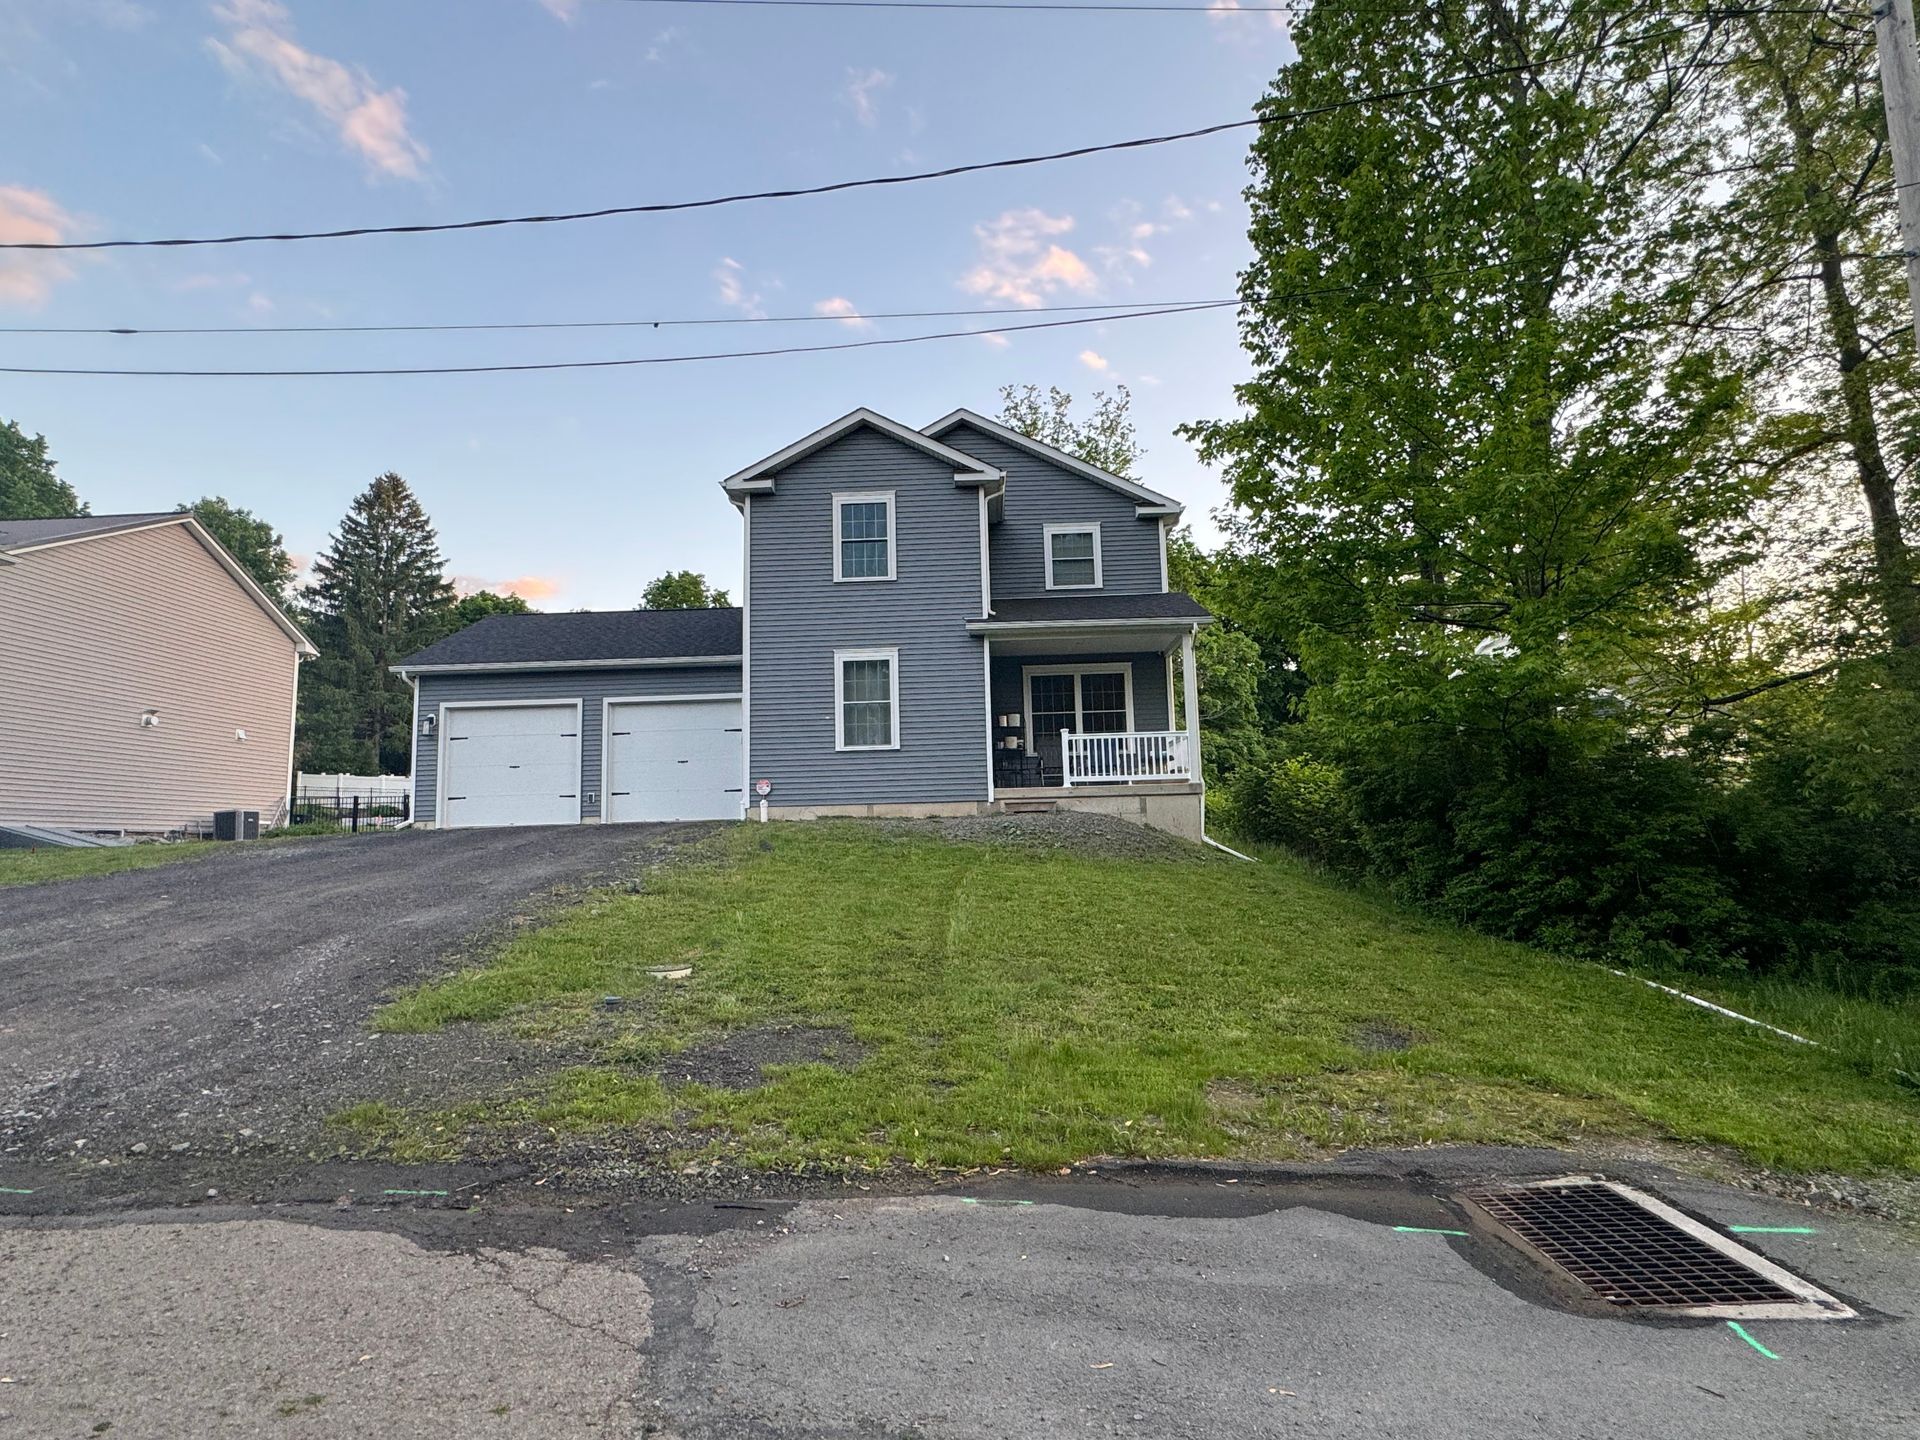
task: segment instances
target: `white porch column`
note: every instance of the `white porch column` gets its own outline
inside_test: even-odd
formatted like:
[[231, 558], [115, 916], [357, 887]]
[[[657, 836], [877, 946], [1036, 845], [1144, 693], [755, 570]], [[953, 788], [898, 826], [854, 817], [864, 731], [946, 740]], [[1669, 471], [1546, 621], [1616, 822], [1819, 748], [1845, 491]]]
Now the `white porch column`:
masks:
[[1199, 781], [1201, 776], [1200, 750], [1199, 697], [1195, 651], [1195, 630], [1190, 628], [1181, 638], [1181, 656], [1183, 691], [1183, 712], [1184, 728], [1188, 732], [1194, 781]]

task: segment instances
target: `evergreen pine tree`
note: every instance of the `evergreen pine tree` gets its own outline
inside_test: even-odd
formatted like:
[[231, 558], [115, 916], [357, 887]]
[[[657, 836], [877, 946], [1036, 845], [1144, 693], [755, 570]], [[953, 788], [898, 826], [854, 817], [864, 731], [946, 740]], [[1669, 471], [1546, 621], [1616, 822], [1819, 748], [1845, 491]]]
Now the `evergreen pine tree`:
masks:
[[321, 655], [302, 680], [302, 768], [402, 774], [410, 765], [411, 693], [408, 685], [390, 672], [390, 665], [439, 637], [447, 628], [454, 597], [429, 517], [403, 479], [391, 471], [376, 478], [353, 502], [325, 552], [315, 560], [307, 607]]

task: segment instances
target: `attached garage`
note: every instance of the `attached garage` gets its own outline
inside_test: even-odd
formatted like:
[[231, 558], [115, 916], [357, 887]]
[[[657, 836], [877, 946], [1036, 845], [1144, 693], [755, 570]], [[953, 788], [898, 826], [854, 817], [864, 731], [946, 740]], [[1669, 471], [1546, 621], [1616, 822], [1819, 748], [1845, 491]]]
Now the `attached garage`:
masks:
[[605, 729], [605, 819], [611, 822], [739, 818], [741, 811], [743, 708], [740, 698], [680, 697], [608, 701]]
[[745, 794], [739, 610], [582, 612], [489, 617], [395, 666], [414, 685], [414, 812], [417, 825], [454, 828], [741, 818]]
[[452, 703], [443, 707], [441, 779], [443, 826], [461, 827], [572, 824], [581, 820], [581, 703], [538, 704], [503, 702]]

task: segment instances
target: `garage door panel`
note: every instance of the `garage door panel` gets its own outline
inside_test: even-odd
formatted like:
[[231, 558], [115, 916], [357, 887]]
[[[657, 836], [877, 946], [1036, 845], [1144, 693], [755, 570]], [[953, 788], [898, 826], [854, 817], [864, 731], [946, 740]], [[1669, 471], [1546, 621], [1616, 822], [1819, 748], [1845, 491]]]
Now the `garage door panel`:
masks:
[[443, 823], [451, 827], [507, 826], [578, 823], [580, 778], [579, 713], [575, 705], [535, 704], [448, 710], [446, 725], [445, 767], [441, 780]]
[[741, 812], [742, 704], [737, 700], [695, 700], [616, 704], [610, 707], [607, 743], [607, 820], [632, 821], [738, 818]]

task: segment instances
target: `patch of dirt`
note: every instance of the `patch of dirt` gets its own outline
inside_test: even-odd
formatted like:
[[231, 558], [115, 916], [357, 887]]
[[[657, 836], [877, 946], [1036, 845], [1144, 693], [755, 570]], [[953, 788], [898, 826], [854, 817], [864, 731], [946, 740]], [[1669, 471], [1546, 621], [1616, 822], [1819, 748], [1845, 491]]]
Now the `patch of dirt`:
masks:
[[693, 1083], [715, 1089], [742, 1090], [764, 1085], [768, 1066], [819, 1063], [850, 1070], [863, 1059], [867, 1051], [846, 1029], [838, 1027], [760, 1026], [738, 1030], [699, 1042], [660, 1061], [655, 1072], [664, 1083]]
[[1214, 851], [1145, 825], [1109, 816], [1066, 811], [1025, 814], [974, 816], [938, 820], [888, 822], [888, 828], [934, 836], [952, 842], [1008, 845], [1035, 852], [1067, 853], [1095, 858], [1179, 861], [1223, 859]]
[[1360, 1049], [1373, 1052], [1403, 1052], [1422, 1042], [1423, 1037], [1396, 1022], [1385, 1019], [1372, 1019], [1360, 1023], [1351, 1030], [1349, 1035], [1350, 1043]]

